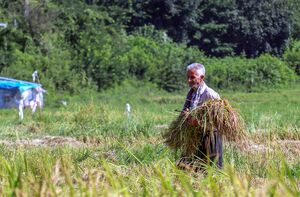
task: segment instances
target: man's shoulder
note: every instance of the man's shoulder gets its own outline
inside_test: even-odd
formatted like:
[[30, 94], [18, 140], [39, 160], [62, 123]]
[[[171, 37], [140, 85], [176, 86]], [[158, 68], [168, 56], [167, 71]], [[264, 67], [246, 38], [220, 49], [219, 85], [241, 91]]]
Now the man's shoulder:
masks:
[[211, 88], [207, 86], [206, 91], [205, 89], [205, 94], [206, 94], [208, 98], [215, 99], [220, 99], [220, 96], [219, 95], [216, 91]]

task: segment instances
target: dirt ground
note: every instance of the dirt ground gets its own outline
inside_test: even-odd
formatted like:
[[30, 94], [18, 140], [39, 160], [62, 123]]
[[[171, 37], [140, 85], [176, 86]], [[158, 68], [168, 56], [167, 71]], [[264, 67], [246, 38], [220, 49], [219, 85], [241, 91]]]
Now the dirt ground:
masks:
[[[65, 146], [78, 147], [78, 148], [82, 147], [86, 147], [96, 145], [100, 145], [99, 141], [91, 140], [87, 137], [80, 138], [78, 139], [70, 137], [58, 136], [45, 136], [45, 137], [34, 139], [23, 139], [12, 141], [14, 140], [0, 140], [0, 145], [3, 145], [11, 147], [19, 146], [24, 147], [46, 147]], [[272, 142], [268, 144], [257, 143], [251, 140], [246, 141], [238, 144], [234, 144], [234, 146], [237, 146], [242, 152], [250, 154], [263, 153], [267, 152], [271, 153], [278, 150], [282, 152], [288, 159], [299, 158], [300, 156], [300, 140], [277, 140]], [[159, 140], [156, 142], [160, 144]], [[227, 142], [226, 145], [227, 146]]]
[[226, 143], [225, 147], [226, 146], [229, 146], [234, 145], [232, 146], [236, 147], [246, 154], [264, 154], [268, 153], [271, 154], [275, 152], [275, 151], [278, 152], [282, 153], [285, 158], [289, 161], [293, 161], [297, 160], [300, 156], [300, 140], [276, 140], [266, 144], [260, 143], [255, 142], [250, 139], [249, 140], [242, 142], [238, 144], [232, 144]]
[[14, 146], [29, 147], [47, 147], [64, 146], [68, 145], [74, 147], [83, 147], [88, 145], [83, 142], [79, 141], [74, 138], [69, 137], [57, 136], [46, 136], [41, 138], [35, 139], [23, 139], [14, 141], [6, 140], [0, 140], [0, 144], [5, 145], [10, 147]]

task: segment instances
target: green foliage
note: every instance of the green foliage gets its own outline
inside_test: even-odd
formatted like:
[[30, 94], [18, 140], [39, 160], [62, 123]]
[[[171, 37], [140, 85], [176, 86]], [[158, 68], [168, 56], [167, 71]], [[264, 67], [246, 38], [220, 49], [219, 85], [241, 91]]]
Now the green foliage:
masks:
[[162, 64], [162, 60], [163, 60], [161, 57], [163, 52], [160, 47], [161, 45], [153, 40], [146, 38], [138, 36], [129, 36], [125, 47], [128, 47], [126, 52], [122, 56], [127, 59], [128, 70], [130, 75], [133, 76], [137, 77], [139, 79], [154, 80], [156, 77], [157, 68]]
[[[102, 90], [112, 87], [129, 78], [153, 82], [163, 89], [169, 91], [177, 91], [186, 87], [186, 66], [191, 63], [198, 62], [202, 63], [208, 68], [207, 81], [213, 86], [224, 89], [233, 89], [256, 90], [266, 86], [277, 86], [286, 84], [294, 78], [284, 62], [269, 56], [264, 56], [257, 59], [248, 59], [241, 57], [229, 57], [222, 59], [204, 56], [203, 53], [219, 56], [238, 54], [244, 54], [248, 56], [255, 56], [265, 51], [275, 54], [281, 53], [288, 35], [289, 15], [284, 2], [275, 1], [273, 8], [270, 2], [243, 1], [235, 2], [231, 0], [223, 1], [216, 0], [207, 2], [203, 0], [191, 1], [176, 0], [164, 1], [149, 0], [145, 1], [136, 0], [132, 1], [81, 1], [75, 0], [63, 1], [57, 0], [47, 1], [26, 1], [16, 0], [11, 2], [4, 0], [0, 2], [1, 20], [8, 23], [8, 27], [0, 30], [0, 75], [26, 80], [31, 80], [31, 73], [35, 70], [39, 71], [40, 81], [46, 89], [66, 91], [73, 93], [81, 91], [86, 88]], [[299, 74], [297, 59], [298, 50], [296, 45], [286, 52], [285, 59], [291, 67]], [[205, 51], [200, 51], [198, 47]]]
[[203, 63], [207, 65], [207, 79], [208, 83], [215, 87], [222, 89], [242, 89], [250, 91], [253, 90], [263, 89], [271, 87], [277, 87], [282, 85], [289, 84], [295, 82], [296, 77], [293, 71], [289, 69], [286, 63], [282, 61], [277, 58], [270, 55], [262, 55], [255, 59], [248, 59], [236, 57], [229, 57], [221, 59], [204, 59]]
[[238, 41], [238, 53], [245, 52], [249, 56], [254, 57], [262, 53], [272, 53], [276, 55], [281, 54], [287, 45], [288, 39], [290, 35], [291, 31], [291, 13], [289, 9], [286, 1], [276, 0], [260, 1], [255, 0], [251, 1], [237, 1], [237, 9], [240, 10], [239, 14], [235, 21], [233, 21], [231, 30], [232, 34], [234, 40]]
[[[99, 89], [105, 89], [117, 83], [120, 83], [128, 74], [127, 59], [124, 59], [122, 56], [126, 49], [126, 41], [121, 31], [116, 31], [116, 27], [104, 25], [110, 18], [106, 16], [106, 14], [86, 7], [81, 13], [78, 13], [74, 28], [75, 29], [66, 32], [74, 48], [71, 55], [75, 61], [72, 68], [78, 72], [82, 72], [96, 84]], [[70, 38], [79, 38], [74, 41]], [[69, 37], [71, 33], [71, 37]]]
[[269, 55], [261, 55], [260, 57], [256, 59], [256, 64], [254, 68], [253, 69], [256, 73], [254, 80], [257, 84], [259, 82], [261, 86], [270, 87], [275, 87], [279, 85], [285, 85], [295, 81], [295, 76], [294, 72], [290, 69], [288, 67], [286, 63], [276, 58]]
[[[136, 0], [132, 1], [99, 1], [103, 5], [114, 8], [117, 7], [123, 8], [126, 18], [123, 23], [127, 25], [126, 29], [131, 32], [140, 27], [146, 25], [154, 25], [157, 29], [165, 31], [174, 41], [196, 46], [203, 50], [207, 54], [220, 57], [225, 56], [244, 53], [249, 57], [256, 57], [263, 53], [270, 52], [276, 55], [282, 54], [284, 49], [287, 45], [289, 36], [291, 35], [291, 30], [292, 20], [296, 25], [297, 17], [297, 9], [294, 8], [295, 11], [293, 16], [290, 8], [291, 6], [289, 2], [280, 0], [272, 0], [260, 1], [256, 0], [246, 1], [242, 0], [240, 1], [228, 0], [224, 1], [216, 0], [209, 1], [203, 0], [190, 1], [182, 0], [171, 0], [165, 1], [149, 0], [145, 1]], [[110, 16], [116, 20], [120, 15], [116, 9], [110, 11]]]
[[170, 43], [163, 46], [161, 49], [163, 53], [163, 64], [158, 69], [158, 76], [156, 82], [159, 86], [168, 91], [174, 91], [182, 89], [186, 86], [186, 66], [191, 63], [195, 62], [205, 55], [201, 52], [192, 48], [188, 48], [183, 45], [173, 45]]
[[51, 90], [58, 89], [73, 92], [79, 91], [79, 86], [84, 87], [84, 80], [79, 80], [81, 75], [72, 71], [70, 67], [72, 62], [69, 51], [65, 49], [54, 46], [57, 45], [62, 47], [58, 40], [60, 39], [55, 36], [50, 35], [43, 38], [43, 50], [47, 51], [46, 55], [42, 55], [39, 48], [35, 47], [33, 43], [31, 44], [27, 43], [27, 47], [25, 53], [17, 49], [10, 51], [10, 55], [11, 62], [9, 62], [9, 66], [4, 67], [1, 73], [2, 75], [14, 78], [26, 80], [31, 81], [31, 76], [32, 72], [36, 70], [40, 71], [39, 76], [40, 80], [46, 89]]
[[195, 61], [204, 55], [199, 50], [192, 48], [188, 48], [184, 45], [176, 44], [167, 40], [160, 40], [156, 41], [151, 38], [142, 37], [138, 35], [134, 36], [128, 36], [127, 41], [126, 47], [128, 47], [126, 51], [122, 56], [126, 61], [129, 74], [139, 79], [150, 81], [156, 83], [160, 87], [168, 91], [174, 91], [182, 89], [185, 85], [186, 70], [185, 66]]
[[[232, 18], [236, 17], [237, 13], [235, 9], [235, 2], [230, 0], [226, 1], [213, 0], [206, 3], [205, 1], [199, 1], [201, 2], [198, 9], [201, 10], [196, 13], [198, 16], [192, 27], [190, 27], [189, 35], [191, 35], [190, 42], [191, 45], [196, 45], [207, 54], [217, 56], [219, 57], [233, 55], [238, 52], [236, 46], [237, 44], [232, 38], [230, 29], [232, 25], [231, 22]], [[229, 36], [232, 39], [228, 39]]]
[[300, 1], [296, 0], [288, 0], [289, 8], [292, 12], [292, 38], [296, 39], [300, 39]]
[[287, 62], [291, 69], [292, 69], [298, 74], [296, 75], [300, 75], [300, 40], [297, 40], [285, 51], [284, 56], [284, 60]]

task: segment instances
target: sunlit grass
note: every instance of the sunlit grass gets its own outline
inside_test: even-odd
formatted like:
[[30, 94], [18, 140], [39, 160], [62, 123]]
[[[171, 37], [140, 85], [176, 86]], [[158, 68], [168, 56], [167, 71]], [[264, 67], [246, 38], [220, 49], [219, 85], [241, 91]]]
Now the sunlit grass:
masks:
[[[147, 150], [147, 146], [139, 150], [144, 153], [139, 153], [135, 150], [128, 147], [126, 148], [120, 145], [118, 148], [114, 146], [114, 150], [119, 152], [114, 159], [108, 157], [108, 150], [101, 150], [96, 147], [86, 149], [65, 147], [55, 148], [37, 148], [10, 150], [2, 147], [2, 153], [0, 159], [0, 165], [1, 191], [6, 195], [14, 194], [57, 195], [77, 195], [78, 193], [86, 195], [153, 195], [157, 196], [166, 195], [207, 195], [211, 196], [220, 195], [231, 196], [235, 193], [239, 196], [243, 196], [247, 194], [260, 195], [270, 195], [270, 192], [294, 196], [300, 195], [298, 186], [299, 182], [299, 172], [296, 166], [286, 163], [280, 152], [268, 156], [258, 155], [244, 155], [240, 158], [236, 157], [234, 162], [230, 161], [230, 153], [226, 153], [225, 166], [223, 171], [219, 171], [214, 168], [208, 168], [207, 175], [199, 173], [179, 171], [174, 165], [172, 154], [164, 152], [159, 152], [159, 148], [151, 146], [158, 155], [157, 157], [152, 157]], [[261, 169], [255, 169], [258, 165]]]
[[[1, 110], [0, 134], [1, 138], [0, 153], [0, 195], [33, 196], [79, 196], [83, 195], [100, 196], [212, 196], [299, 196], [300, 172], [300, 144], [290, 140], [299, 140], [300, 112], [300, 93], [298, 89], [276, 90], [263, 93], [222, 93], [241, 113], [245, 119], [249, 136], [247, 149], [243, 149], [237, 144], [230, 144], [226, 143], [224, 153], [224, 169], [220, 171], [213, 167], [208, 167], [207, 174], [197, 173], [177, 170], [175, 163], [180, 154], [169, 150], [163, 143], [161, 132], [179, 114], [174, 110], [180, 110], [184, 101], [185, 93], [167, 93], [150, 86], [132, 86], [128, 84], [102, 93], [92, 93], [81, 97], [75, 96], [71, 97], [65, 96], [68, 101], [68, 106], [59, 105], [54, 98], [47, 101], [48, 105], [42, 110], [32, 115], [26, 110], [24, 121], [18, 121], [17, 110]], [[125, 114], [125, 103], [130, 103], [132, 108], [130, 118]], [[54, 139], [45, 136], [61, 136]]]

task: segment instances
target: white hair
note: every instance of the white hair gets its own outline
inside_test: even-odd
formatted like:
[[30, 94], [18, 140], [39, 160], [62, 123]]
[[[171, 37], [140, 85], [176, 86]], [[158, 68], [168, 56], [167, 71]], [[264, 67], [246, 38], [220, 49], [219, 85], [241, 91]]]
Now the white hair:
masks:
[[195, 69], [199, 75], [201, 75], [205, 76], [205, 69], [204, 65], [203, 65], [199, 63], [193, 63], [187, 66], [187, 71]]

